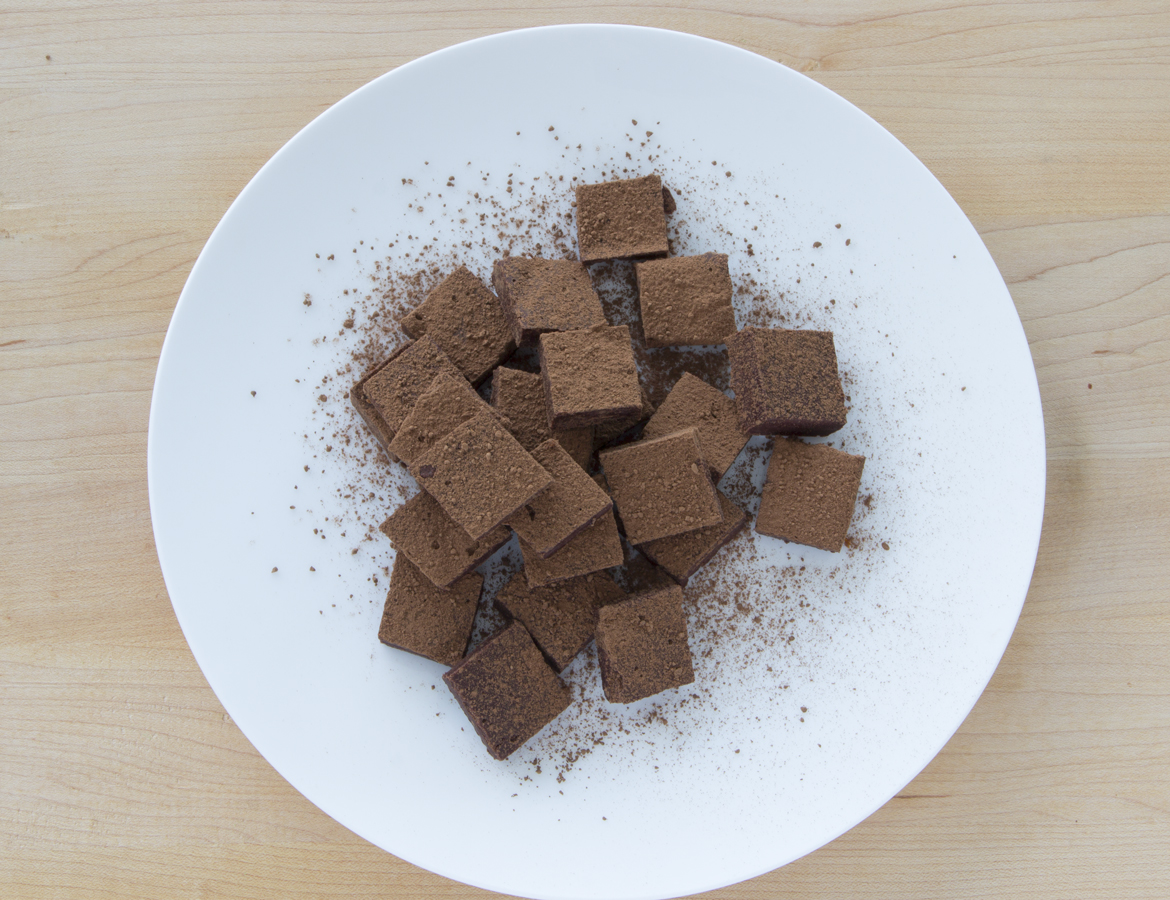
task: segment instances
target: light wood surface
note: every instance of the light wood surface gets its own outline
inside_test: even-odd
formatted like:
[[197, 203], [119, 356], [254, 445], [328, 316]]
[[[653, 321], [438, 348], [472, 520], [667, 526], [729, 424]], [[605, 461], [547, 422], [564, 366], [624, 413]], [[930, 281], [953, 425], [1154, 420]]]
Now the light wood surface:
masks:
[[685, 30], [734, 43], [803, 71], [874, 116], [932, 169], [981, 231], [1013, 294], [1032, 347], [1044, 402], [1049, 456], [1047, 507], [1036, 573], [1017, 631], [988, 690], [948, 746], [904, 792], [852, 832], [792, 865], [710, 896], [814, 898], [1170, 898], [1170, 466], [1170, 6], [1165, 2], [863, 0], [847, 3], [772, 2], [515, 4], [416, 2], [37, 3], [0, 3], [0, 874], [2, 898], [364, 898], [489, 896], [412, 867], [357, 838], [302, 798], [259, 756], [223, 711], [192, 658], [170, 607], [153, 548], [145, 478], [146, 420], [158, 354], [179, 290], [210, 231], [254, 171], [316, 114], [370, 79], [421, 54], [486, 33], [556, 22], [617, 21]]

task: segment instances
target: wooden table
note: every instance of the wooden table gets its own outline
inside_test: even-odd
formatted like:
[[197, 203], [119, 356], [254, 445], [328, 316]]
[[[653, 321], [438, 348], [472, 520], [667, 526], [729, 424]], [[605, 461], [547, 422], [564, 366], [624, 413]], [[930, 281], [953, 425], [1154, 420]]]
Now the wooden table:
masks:
[[948, 746], [904, 792], [844, 837], [786, 868], [716, 893], [717, 897], [1004, 898], [1170, 897], [1170, 552], [1170, 7], [1162, 0], [990, 3], [901, 0], [811, 4], [797, 0], [609, 5], [382, 2], [41, 4], [11, 0], [0, 6], [0, 284], [0, 896], [7, 898], [317, 898], [487, 896], [408, 865], [357, 838], [302, 798], [254, 751], [209, 690], [175, 622], [153, 549], [145, 476], [147, 415], [157, 358], [180, 288], [212, 227], [257, 168], [316, 114], [372, 78], [426, 52], [495, 31], [556, 22], [618, 21], [686, 30], [737, 44], [805, 72], [876, 117], [934, 171], [979, 228], [1012, 291], [1031, 344], [1044, 401], [1049, 457], [1047, 509], [1035, 576], [1016, 634], [988, 690]]

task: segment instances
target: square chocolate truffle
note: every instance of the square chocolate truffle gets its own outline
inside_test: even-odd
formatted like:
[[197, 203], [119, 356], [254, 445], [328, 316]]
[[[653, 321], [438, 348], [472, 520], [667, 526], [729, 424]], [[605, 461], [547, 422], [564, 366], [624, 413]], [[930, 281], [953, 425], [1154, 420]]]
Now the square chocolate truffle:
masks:
[[642, 406], [638, 413], [620, 418], [608, 420], [599, 424], [594, 427], [594, 448], [599, 449], [614, 443], [620, 442], [637, 426], [648, 419], [655, 411], [654, 407], [644, 386], [641, 386]]
[[492, 375], [491, 404], [504, 419], [504, 423], [524, 448], [530, 452], [549, 439], [555, 439], [570, 456], [583, 468], [588, 468], [592, 452], [593, 428], [554, 430], [550, 427], [545, 389], [540, 375], [500, 366]]
[[666, 588], [634, 595], [630, 599], [603, 607], [599, 612], [596, 640], [604, 693], [608, 701], [614, 703], [631, 703], [665, 690], [694, 682], [694, 676], [688, 640], [686, 618], [682, 608], [683, 594], [680, 587], [673, 585]]
[[443, 374], [436, 377], [426, 391], [419, 397], [411, 411], [403, 421], [388, 449], [409, 467], [419, 454], [427, 450], [457, 426], [483, 411], [494, 416], [495, 413], [463, 377]]
[[609, 490], [628, 539], [636, 545], [722, 522], [722, 513], [708, 467], [701, 453], [696, 430], [692, 428], [656, 439], [636, 442], [602, 452], [600, 456]]
[[475, 540], [479, 540], [552, 483], [552, 478], [512, 436], [491, 411], [479, 413], [455, 428], [418, 455], [410, 471], [424, 489], [436, 499], [447, 514]]
[[510, 539], [511, 532], [503, 526], [496, 529], [480, 540], [474, 540], [444, 512], [435, 499], [424, 490], [400, 507], [380, 525], [380, 531], [389, 538], [398, 553], [403, 554], [438, 587], [446, 589], [481, 563]]
[[625, 555], [624, 564], [613, 572], [613, 577], [625, 592], [631, 594], [666, 587], [674, 583], [672, 578], [644, 555], [626, 542], [622, 542]]
[[579, 258], [583, 264], [608, 259], [664, 256], [669, 252], [663, 187], [658, 174], [644, 177], [579, 186], [576, 190], [576, 214]]
[[782, 438], [775, 441], [755, 527], [758, 533], [832, 552], [840, 552], [853, 514], [865, 459], [824, 445], [809, 444], [796, 440]]
[[748, 327], [727, 338], [730, 363], [730, 380], [739, 414], [740, 428], [750, 434], [774, 434], [824, 436], [839, 430], [846, 422], [844, 396], [838, 372], [833, 336], [831, 332]]
[[570, 690], [549, 666], [523, 625], [517, 622], [510, 625], [491, 638], [442, 677], [493, 758], [505, 759], [559, 715], [570, 703]]
[[599, 298], [594, 289], [587, 269], [580, 263], [569, 260], [552, 260], [528, 257], [505, 257], [493, 265], [492, 281], [517, 346], [534, 346], [539, 335], [548, 332], [584, 329], [607, 322]]
[[584, 428], [607, 420], [640, 415], [643, 400], [628, 326], [610, 326], [605, 325], [585, 330], [544, 334], [540, 339], [540, 359], [551, 424], [554, 429]]
[[706, 253], [698, 256], [678, 257], [641, 262], [635, 265], [641, 315], [646, 344], [651, 347], [682, 345], [720, 345], [736, 327], [732, 301], [732, 287], [727, 254]]
[[388, 359], [371, 370], [350, 390], [351, 401], [368, 426], [387, 450], [397, 431], [419, 397], [439, 374], [445, 373], [460, 377], [460, 372], [437, 344], [429, 336], [405, 345], [394, 352]]
[[742, 451], [750, 436], [740, 429], [735, 401], [716, 388], [690, 373], [684, 373], [643, 429], [642, 439], [654, 439], [690, 427], [696, 428], [702, 454], [711, 470], [713, 479], [718, 481]]
[[611, 498], [555, 440], [548, 440], [532, 450], [532, 457], [554, 478], [551, 484], [504, 521], [527, 545], [545, 559], [558, 551], [570, 540], [612, 508]]
[[464, 266], [459, 266], [455, 271], [429, 292], [423, 303], [399, 320], [400, 327], [410, 338], [419, 339], [427, 335], [442, 349], [467, 380], [475, 384], [482, 382], [490, 372], [515, 350], [515, 341], [498, 299], [483, 283]]
[[470, 639], [484, 579], [482, 575], [473, 573], [457, 580], [446, 590], [438, 588], [400, 552], [395, 558], [390, 584], [378, 633], [379, 640], [384, 644], [416, 654], [447, 666], [456, 665], [464, 656]]
[[721, 549], [743, 530], [747, 523], [747, 515], [721, 492], [717, 491], [723, 517], [721, 523], [639, 545], [638, 549], [680, 585], [685, 587], [689, 579]]
[[621, 565], [623, 558], [621, 543], [615, 518], [611, 509], [586, 528], [550, 557], [544, 558], [534, 549], [527, 546], [523, 540], [519, 542], [524, 564], [525, 575], [530, 586], [540, 586], [591, 573]]
[[593, 638], [598, 618], [598, 611], [605, 601], [613, 602], [625, 596], [609, 576], [602, 573], [584, 576], [541, 587], [530, 587], [518, 572], [494, 599], [495, 606], [510, 620], [517, 620], [523, 624], [549, 663], [557, 672], [561, 672]]

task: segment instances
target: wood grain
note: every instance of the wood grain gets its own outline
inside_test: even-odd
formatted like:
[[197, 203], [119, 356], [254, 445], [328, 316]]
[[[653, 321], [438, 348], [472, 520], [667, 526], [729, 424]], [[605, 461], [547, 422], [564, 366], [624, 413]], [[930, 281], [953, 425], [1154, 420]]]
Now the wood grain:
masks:
[[179, 632], [154, 555], [145, 488], [145, 439], [152, 380], [167, 323], [190, 267], [215, 223], [255, 170], [312, 117], [366, 81], [421, 54], [487, 33], [557, 22], [612, 21], [676, 28], [734, 43], [805, 72], [876, 117], [930, 167], [977, 225], [1010, 287], [1030, 341], [1043, 395], [1049, 453], [1047, 507], [1037, 569], [1018, 629], [989, 688], [948, 746], [905, 791], [849, 834], [786, 868], [711, 894], [722, 898], [1164, 898], [1170, 895], [1170, 628], [1168, 531], [1170, 519], [1170, 11], [1164, 2], [768, 2], [495, 5], [470, 2], [307, 2], [7, 3], [0, 7], [0, 485], [0, 896], [16, 898], [319, 898], [487, 896], [408, 865], [358, 839], [304, 800], [262, 760], [218, 705]]

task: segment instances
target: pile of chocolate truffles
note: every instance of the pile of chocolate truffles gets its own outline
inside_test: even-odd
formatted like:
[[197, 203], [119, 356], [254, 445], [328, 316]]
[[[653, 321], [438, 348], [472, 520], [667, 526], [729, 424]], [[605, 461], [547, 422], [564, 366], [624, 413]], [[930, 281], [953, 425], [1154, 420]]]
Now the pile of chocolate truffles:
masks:
[[[627, 704], [694, 681], [682, 589], [692, 575], [746, 527], [747, 515], [715, 487], [752, 435], [777, 435], [755, 527], [758, 533], [835, 552], [841, 549], [855, 504], [864, 458], [790, 437], [829, 434], [845, 425], [846, 414], [832, 332], [754, 328], [736, 330], [727, 254], [668, 256], [667, 217], [675, 202], [657, 175], [577, 187], [576, 206], [579, 261], [507, 256], [494, 264], [490, 287], [460, 266], [398, 323], [411, 341], [366, 373], [350, 392], [353, 404], [392, 461], [404, 464], [422, 489], [379, 526], [397, 551], [379, 634], [381, 642], [451, 667], [443, 678], [494, 758], [505, 759], [568, 707], [571, 692], [559, 675], [590, 642], [595, 640], [605, 698]], [[640, 312], [648, 346], [727, 345], [734, 399], [691, 373], [682, 376], [656, 411], [643, 391], [628, 326], [608, 324], [585, 263], [612, 259], [635, 259]], [[493, 600], [507, 625], [467, 655], [484, 581], [477, 568], [516, 534], [524, 565]], [[651, 588], [627, 595], [613, 576], [622, 567], [639, 567], [637, 582]], [[536, 352], [539, 375], [517, 363]]]

